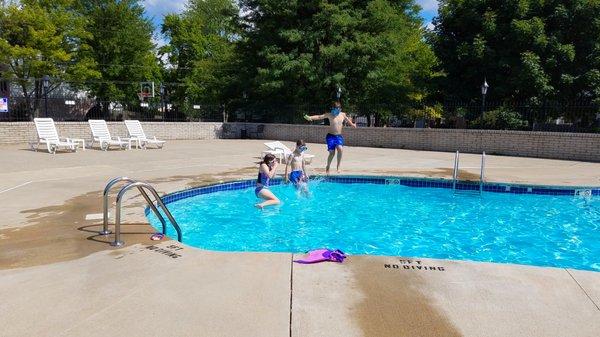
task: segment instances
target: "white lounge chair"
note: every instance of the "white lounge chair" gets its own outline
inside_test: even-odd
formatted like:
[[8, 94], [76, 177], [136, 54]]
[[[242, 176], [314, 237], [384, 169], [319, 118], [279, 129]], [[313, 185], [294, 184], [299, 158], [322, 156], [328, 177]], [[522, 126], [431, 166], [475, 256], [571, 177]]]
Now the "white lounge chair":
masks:
[[[45, 143], [49, 153], [55, 154], [58, 149], [63, 148], [68, 149], [74, 152], [77, 150], [78, 145], [76, 141], [81, 143], [82, 139], [60, 138], [58, 135], [54, 122], [52, 118], [35, 118], [34, 122], [37, 132], [37, 147], [35, 147], [35, 142], [30, 144], [32, 149], [38, 152], [40, 144]], [[82, 146], [85, 146], [84, 142]]]
[[141, 147], [145, 149], [148, 144], [153, 144], [158, 148], [162, 148], [166, 142], [166, 141], [156, 139], [156, 137], [149, 138], [145, 134], [139, 120], [125, 120], [125, 122], [127, 129], [132, 141], [136, 141], [136, 147]]
[[111, 136], [107, 124], [105, 120], [93, 120], [89, 119], [88, 122], [92, 132], [92, 141], [90, 146], [91, 148], [96, 141], [100, 144], [100, 148], [105, 151], [109, 149], [111, 145], [112, 146], [116, 146], [122, 149], [131, 149], [131, 139], [127, 138], [121, 139], [119, 136], [115, 139]]
[[[273, 154], [277, 158], [278, 158], [280, 162], [284, 163], [288, 160], [286, 159], [294, 152], [284, 144], [279, 141], [272, 142], [265, 143], [263, 144], [270, 150], [263, 151], [260, 157], [264, 157], [265, 154]], [[311, 154], [304, 153], [304, 157], [307, 164], [310, 164], [315, 156]]]

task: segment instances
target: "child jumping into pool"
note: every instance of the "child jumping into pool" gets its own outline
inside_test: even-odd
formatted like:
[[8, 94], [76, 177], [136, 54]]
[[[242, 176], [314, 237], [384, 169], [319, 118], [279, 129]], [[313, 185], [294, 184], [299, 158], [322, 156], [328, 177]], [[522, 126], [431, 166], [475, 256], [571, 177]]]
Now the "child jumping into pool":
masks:
[[[296, 147], [294, 151], [286, 158], [285, 177], [286, 182], [291, 182], [303, 195], [308, 195], [308, 188], [307, 184], [308, 178], [305, 167], [305, 161], [303, 153], [307, 150], [307, 146], [303, 140], [298, 140], [296, 143]], [[288, 167], [291, 167], [292, 170], [288, 177]]]
[[337, 172], [340, 173], [340, 166], [342, 158], [342, 149], [344, 144], [344, 140], [342, 133], [344, 122], [347, 122], [352, 127], [356, 128], [356, 124], [353, 123], [346, 113], [341, 111], [341, 103], [338, 101], [334, 101], [330, 110], [331, 111], [320, 115], [315, 115], [311, 116], [305, 115], [304, 118], [309, 121], [328, 119], [330, 124], [330, 130], [326, 137], [327, 148], [329, 152], [326, 169], [326, 174], [329, 174], [330, 166], [336, 151], [337, 151]]
[[255, 204], [255, 207], [262, 209], [266, 206], [272, 205], [276, 205], [280, 203], [279, 199], [269, 190], [270, 181], [275, 175], [278, 164], [274, 155], [270, 154], [266, 154], [263, 159], [260, 163], [257, 181], [256, 183], [255, 194], [257, 197], [265, 200], [264, 202]]

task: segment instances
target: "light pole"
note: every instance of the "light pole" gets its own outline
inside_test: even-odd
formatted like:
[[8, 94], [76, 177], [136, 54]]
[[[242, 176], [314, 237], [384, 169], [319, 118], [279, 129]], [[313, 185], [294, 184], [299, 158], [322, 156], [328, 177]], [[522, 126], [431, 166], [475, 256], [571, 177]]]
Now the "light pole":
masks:
[[338, 84], [336, 92], [336, 100], [339, 101], [341, 97], [342, 90], [340, 86]]
[[49, 77], [48, 75], [44, 75], [42, 79], [42, 84], [44, 93], [45, 105], [45, 112], [44, 117], [48, 117], [47, 108], [47, 96], [49, 85]]
[[247, 96], [248, 98], [246, 91], [243, 91], [242, 97], [243, 95], [244, 109], [244, 124], [243, 126], [240, 130], [240, 138], [244, 139], [249, 138], [248, 136], [247, 127], [246, 122], [247, 124], [247, 106], [246, 108]]
[[244, 109], [244, 121], [246, 124], [247, 120], [247, 95], [246, 91], [243, 91], [243, 99]]
[[485, 78], [484, 77], [484, 82], [481, 86], [482, 102], [482, 119], [485, 112], [485, 101], [487, 93], [489, 86]]
[[165, 89], [163, 83], [160, 83], [159, 91], [161, 99], [161, 109], [163, 113], [163, 121], [165, 120], [166, 116], [166, 111], [164, 103], [164, 97]]

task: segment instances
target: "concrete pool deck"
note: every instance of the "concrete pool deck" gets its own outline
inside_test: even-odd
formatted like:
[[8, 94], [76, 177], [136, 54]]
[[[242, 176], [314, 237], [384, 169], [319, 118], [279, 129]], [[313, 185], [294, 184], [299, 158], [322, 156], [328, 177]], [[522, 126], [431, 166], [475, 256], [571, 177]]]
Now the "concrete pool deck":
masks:
[[[128, 336], [542, 336], [597, 336], [600, 329], [600, 273], [567, 269], [399, 257], [352, 256], [343, 264], [298, 265], [291, 263], [294, 255], [281, 253], [232, 253], [203, 251], [170, 240], [155, 245], [148, 238], [152, 230], [145, 222], [142, 198], [129, 193], [125, 205], [124, 248], [114, 249], [107, 244], [113, 238], [96, 235], [102, 220], [85, 220], [86, 215], [101, 213], [101, 192], [108, 179], [124, 175], [148, 181], [162, 194], [217, 181], [255, 177], [254, 159], [263, 149], [262, 141], [238, 140], [207, 140], [203, 141], [170, 141], [163, 150], [102, 151], [91, 150], [53, 155], [28, 151], [26, 145], [0, 146], [0, 299], [0, 321], [3, 336], [103, 336], [117, 333]], [[489, 181], [559, 185], [583, 185], [600, 186], [600, 164], [542, 159], [488, 156], [486, 175]], [[349, 147], [345, 151], [344, 174], [365, 174], [450, 177], [454, 157], [452, 153]], [[466, 179], [478, 177], [480, 156], [465, 154], [461, 158], [461, 178]], [[326, 156], [323, 144], [309, 144], [309, 151], [317, 156], [311, 167], [322, 174]]]

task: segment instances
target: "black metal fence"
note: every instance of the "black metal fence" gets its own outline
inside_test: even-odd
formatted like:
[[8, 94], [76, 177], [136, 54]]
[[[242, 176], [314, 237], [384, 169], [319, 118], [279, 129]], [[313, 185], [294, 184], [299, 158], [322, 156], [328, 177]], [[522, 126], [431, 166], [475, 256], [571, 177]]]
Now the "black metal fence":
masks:
[[[568, 132], [600, 132], [600, 105], [589, 102], [543, 102], [538, 104], [509, 102], [490, 102], [483, 106], [478, 102], [445, 101], [440, 103], [395, 105], [375, 104], [364, 106], [348, 104], [342, 109], [349, 113], [360, 127], [376, 126], [389, 127], [498, 129]], [[303, 114], [321, 114], [327, 111], [326, 107], [312, 104], [279, 105], [245, 104], [216, 105], [191, 102], [168, 102], [155, 98], [148, 101], [110, 102], [75, 96], [52, 97], [27, 100], [23, 97], [8, 97], [8, 112], [0, 112], [0, 121], [29, 121], [36, 117], [50, 117], [57, 121], [85, 121], [89, 119], [104, 119], [108, 121], [118, 121], [126, 119], [136, 119], [144, 121], [208, 121], [250, 122], [267, 123], [307, 123], [303, 118]]]
[[29, 121], [36, 117], [50, 117], [57, 121], [86, 121], [90, 119], [104, 119], [108, 121], [120, 121], [126, 119], [136, 119], [144, 121], [223, 121], [223, 107], [212, 105], [190, 104], [176, 104], [165, 102], [159, 100], [123, 102], [115, 102], [101, 101], [89, 98], [67, 97], [52, 97], [37, 99], [27, 99], [23, 97], [9, 98], [8, 112], [0, 112], [0, 121]]
[[[483, 105], [479, 102], [446, 101], [442, 103], [391, 105], [386, 104], [356, 105], [344, 105], [343, 110], [350, 114], [356, 124], [361, 127], [377, 126], [382, 127], [431, 128], [476, 129], [540, 131], [565, 132], [591, 132], [600, 133], [600, 105], [589, 102], [545, 102], [538, 104], [507, 102], [490, 102]], [[305, 104], [303, 105], [271, 106], [242, 106], [227, 112], [230, 121], [238, 121], [268, 123], [283, 123], [287, 124], [306, 123], [302, 116], [306, 114], [321, 114], [327, 111], [327, 107]], [[328, 123], [324, 121], [315, 123]]]

